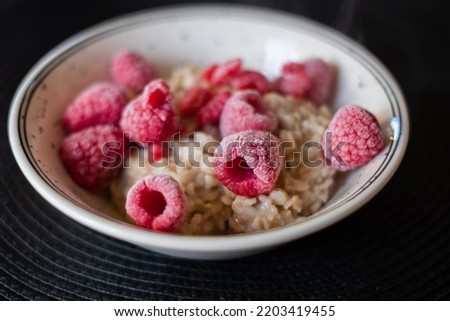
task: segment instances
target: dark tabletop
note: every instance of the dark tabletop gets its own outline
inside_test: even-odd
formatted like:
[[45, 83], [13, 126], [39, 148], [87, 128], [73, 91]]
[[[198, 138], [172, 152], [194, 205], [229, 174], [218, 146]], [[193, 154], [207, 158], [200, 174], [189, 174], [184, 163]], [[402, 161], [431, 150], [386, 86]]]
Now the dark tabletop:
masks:
[[239, 1], [235, 2], [266, 6], [306, 16], [342, 31], [368, 48], [390, 69], [404, 91], [409, 107], [412, 126], [410, 141], [404, 161], [391, 181], [369, 204], [345, 220], [323, 231], [260, 255], [231, 261], [188, 261], [157, 254], [94, 232], [74, 222], [57, 211], [36, 193], [21, 173], [11, 153], [6, 128], [8, 109], [13, 94], [23, 76], [42, 55], [67, 37], [98, 22], [132, 11], [180, 2], [135, 0], [119, 1], [23, 1], [0, 0], [0, 106], [1, 110], [0, 167], [0, 247], [1, 251], [0, 298], [18, 300], [89, 299], [104, 300], [143, 299], [147, 300], [212, 299], [244, 300], [341, 299], [450, 299], [450, 187], [449, 152], [450, 148], [449, 51], [447, 12], [437, 1], [355, 1], [351, 0], [335, 1]]

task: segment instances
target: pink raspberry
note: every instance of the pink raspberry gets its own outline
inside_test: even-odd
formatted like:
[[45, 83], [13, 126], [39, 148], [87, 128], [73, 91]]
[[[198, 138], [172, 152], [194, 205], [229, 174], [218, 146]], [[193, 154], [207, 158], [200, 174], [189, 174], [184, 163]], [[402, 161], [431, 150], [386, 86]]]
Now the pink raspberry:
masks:
[[320, 59], [311, 59], [304, 62], [305, 70], [308, 76], [311, 83], [311, 89], [310, 87], [309, 97], [316, 105], [320, 105], [326, 102], [330, 95], [332, 89], [334, 78], [334, 69], [329, 65]]
[[146, 85], [156, 76], [153, 68], [150, 64], [146, 62], [144, 58], [135, 52], [124, 50], [115, 54], [111, 62], [111, 74], [113, 81], [123, 87], [135, 92], [141, 92]]
[[81, 186], [93, 192], [98, 192], [105, 188], [109, 183], [111, 179], [119, 173], [126, 148], [122, 133], [118, 128], [112, 125], [97, 125], [79, 131], [72, 134], [65, 138], [60, 149], [60, 155], [75, 182]]
[[251, 130], [272, 131], [276, 129], [277, 125], [277, 119], [274, 113], [266, 108], [259, 93], [254, 90], [237, 91], [226, 103], [220, 118], [220, 126], [219, 124], [221, 135], [224, 137], [234, 133], [246, 130]]
[[271, 84], [267, 78], [261, 73], [256, 71], [247, 70], [234, 77], [231, 81], [231, 86], [238, 90], [251, 89], [257, 90], [261, 94], [265, 94], [271, 90]]
[[67, 109], [62, 119], [62, 123], [67, 132], [70, 133], [89, 127], [100, 124], [110, 124], [117, 125], [120, 119], [122, 111], [128, 100], [126, 95], [115, 85], [108, 83], [95, 83], [83, 91], [76, 97], [71, 105]]
[[208, 124], [215, 125], [219, 124], [220, 117], [223, 110], [225, 104], [232, 94], [228, 91], [225, 91], [218, 94], [214, 97], [202, 108], [200, 110], [197, 114], [196, 121], [200, 128]]
[[219, 86], [227, 84], [230, 80], [241, 72], [242, 60], [240, 59], [234, 59], [221, 64], [214, 64], [205, 69], [202, 76], [203, 80], [204, 80], [214, 86]]
[[308, 97], [311, 87], [311, 83], [305, 67], [303, 64], [291, 62], [284, 65], [283, 64], [281, 77], [278, 80], [278, 88], [280, 92], [286, 95], [291, 95], [297, 98], [304, 99]]
[[381, 128], [375, 116], [368, 111], [356, 105], [348, 105], [339, 109], [333, 117], [323, 137], [324, 154], [327, 164], [340, 171], [346, 171], [365, 164], [375, 157], [383, 148], [384, 142]]
[[187, 201], [184, 193], [178, 182], [168, 175], [149, 175], [140, 180], [131, 187], [127, 194], [125, 209], [127, 213], [135, 222], [138, 226], [158, 231], [167, 232], [172, 232], [183, 223], [187, 215]]
[[334, 78], [334, 69], [330, 66], [320, 59], [316, 58], [308, 60], [303, 63], [296, 63], [292, 62], [284, 65], [282, 70], [282, 74], [278, 81], [278, 88], [280, 92], [287, 95], [291, 95], [297, 98], [304, 99], [309, 99], [318, 105], [325, 103], [329, 97], [332, 89]]
[[139, 142], [145, 145], [150, 142], [160, 142], [171, 137], [179, 128], [179, 122], [174, 110], [173, 102], [168, 85], [162, 80], [158, 79], [153, 81], [145, 87], [143, 94], [129, 103], [124, 109], [120, 123], [122, 129], [131, 139]]
[[213, 160], [214, 170], [219, 180], [230, 190], [236, 194], [249, 197], [269, 193], [274, 187], [281, 169], [282, 158], [279, 154], [279, 149], [280, 143], [277, 137], [268, 132], [250, 130], [233, 134], [223, 138], [215, 153]]
[[180, 110], [182, 115], [189, 116], [195, 115], [203, 106], [205, 106], [212, 97], [211, 91], [196, 86], [189, 89], [180, 100]]

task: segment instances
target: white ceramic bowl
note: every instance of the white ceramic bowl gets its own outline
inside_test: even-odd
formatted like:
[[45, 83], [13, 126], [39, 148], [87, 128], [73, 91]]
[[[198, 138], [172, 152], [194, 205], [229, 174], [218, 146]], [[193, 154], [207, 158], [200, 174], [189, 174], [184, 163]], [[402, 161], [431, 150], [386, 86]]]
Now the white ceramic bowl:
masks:
[[[198, 5], [155, 10], [129, 15], [103, 23], [73, 36], [52, 50], [37, 63], [22, 82], [12, 103], [9, 118], [9, 137], [14, 154], [21, 169], [34, 188], [49, 202], [63, 213], [81, 224], [108, 235], [159, 252], [181, 257], [197, 259], [224, 259], [252, 254], [277, 246], [320, 230], [344, 218], [368, 202], [388, 181], [399, 165], [406, 148], [408, 136], [408, 119], [406, 105], [399, 87], [384, 66], [361, 46], [335, 31], [303, 18], [273, 11], [238, 6]], [[65, 107], [78, 92], [93, 82], [108, 78], [108, 60], [115, 51], [124, 48], [134, 49], [152, 59], [162, 76], [167, 75], [169, 69], [186, 64], [204, 65], [234, 57], [242, 57], [248, 67], [261, 70], [271, 78], [279, 72], [281, 64], [287, 60], [300, 60], [310, 57], [320, 57], [338, 66], [337, 93], [332, 103], [333, 110], [349, 102], [364, 106], [376, 115], [387, 134], [392, 127], [392, 140], [378, 156], [368, 164], [343, 177], [332, 198], [318, 213], [301, 222], [263, 232], [223, 236], [184, 236], [147, 231], [120, 220], [116, 210], [105, 198], [88, 193], [73, 182], [64, 167], [57, 152], [64, 136], [63, 130], [59, 122]]]

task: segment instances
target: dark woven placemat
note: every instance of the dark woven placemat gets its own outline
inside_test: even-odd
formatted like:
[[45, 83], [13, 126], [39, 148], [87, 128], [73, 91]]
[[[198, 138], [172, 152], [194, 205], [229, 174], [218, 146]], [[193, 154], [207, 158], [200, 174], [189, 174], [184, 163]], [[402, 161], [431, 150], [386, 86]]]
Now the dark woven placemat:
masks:
[[444, 64], [449, 55], [447, 42], [443, 39], [445, 10], [439, 10], [437, 1], [410, 1], [406, 2], [381, 1], [371, 4], [361, 1], [264, 1], [260, 4], [298, 13], [340, 29], [361, 42], [377, 55], [391, 70], [405, 92], [410, 109], [412, 125], [411, 139], [405, 159], [393, 179], [374, 200], [349, 218], [321, 232], [260, 255], [232, 261], [204, 262], [181, 260], [153, 253], [99, 234], [72, 221], [54, 209], [31, 188], [21, 173], [10, 151], [6, 131], [7, 114], [12, 95], [27, 70], [47, 51], [70, 35], [102, 20], [132, 11], [166, 3], [162, 1], [152, 4], [145, 0], [111, 1], [19, 1], [1, 0], [0, 5], [0, 104], [1, 108], [0, 169], [0, 244], [1, 248], [0, 297], [4, 299], [120, 300], [125, 299], [168, 300], [191, 299], [267, 300], [316, 299], [450, 299], [450, 219], [448, 113], [447, 85]]

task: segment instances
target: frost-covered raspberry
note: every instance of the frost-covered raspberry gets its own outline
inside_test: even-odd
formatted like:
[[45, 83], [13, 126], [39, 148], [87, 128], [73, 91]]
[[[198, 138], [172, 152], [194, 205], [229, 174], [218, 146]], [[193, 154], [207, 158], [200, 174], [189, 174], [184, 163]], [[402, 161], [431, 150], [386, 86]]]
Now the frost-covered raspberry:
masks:
[[110, 125], [99, 125], [87, 128], [74, 133], [65, 138], [60, 149], [60, 155], [75, 182], [81, 186], [91, 191], [96, 192], [100, 191], [105, 188], [113, 177], [117, 175], [120, 170], [126, 148], [122, 133], [117, 127]]
[[271, 90], [271, 84], [267, 78], [261, 73], [256, 71], [246, 70], [234, 77], [231, 81], [232, 87], [238, 90], [251, 89], [257, 90], [261, 94], [265, 94]]
[[329, 65], [322, 60], [317, 58], [315, 59], [311, 59], [304, 62], [304, 67], [310, 81], [311, 85], [308, 97], [317, 105], [320, 105], [324, 103], [328, 100], [331, 93], [334, 80], [334, 69]]
[[208, 83], [214, 86], [220, 86], [226, 84], [241, 72], [242, 63], [242, 59], [233, 59], [221, 64], [214, 64], [206, 68], [202, 75], [202, 79]]
[[220, 132], [223, 137], [227, 136], [231, 134], [246, 130], [251, 130], [272, 131], [276, 129], [277, 125], [277, 119], [275, 114], [266, 108], [259, 93], [254, 90], [237, 91], [226, 103], [220, 118]]
[[329, 98], [332, 90], [334, 79], [334, 69], [322, 60], [317, 58], [313, 58], [302, 63], [290, 62], [283, 65], [281, 76], [278, 80], [277, 83], [278, 90], [285, 95], [291, 95], [300, 99], [309, 99], [318, 105], [325, 103]]
[[92, 126], [102, 124], [108, 124], [117, 125], [120, 119], [122, 111], [128, 100], [126, 95], [118, 87], [113, 84], [105, 82], [93, 84], [79, 94], [67, 109], [62, 119], [62, 123], [67, 132], [70, 133]]
[[168, 232], [172, 232], [183, 223], [187, 215], [187, 201], [184, 192], [178, 182], [168, 175], [149, 175], [140, 180], [131, 187], [127, 194], [125, 209], [127, 213], [135, 222], [138, 226], [158, 231]]
[[308, 97], [311, 86], [311, 83], [304, 64], [292, 62], [283, 65], [282, 70], [281, 76], [278, 80], [277, 85], [280, 92], [286, 95], [291, 95], [297, 98], [304, 99]]
[[365, 164], [377, 155], [383, 147], [384, 142], [381, 128], [375, 116], [368, 111], [356, 105], [347, 105], [338, 110], [331, 120], [323, 138], [324, 154], [327, 164], [340, 171], [346, 171]]
[[120, 123], [122, 130], [133, 140], [146, 145], [150, 142], [160, 142], [170, 138], [179, 128], [179, 124], [178, 119], [174, 111], [174, 107], [169, 88], [167, 84], [162, 80], [156, 79], [146, 86], [143, 93], [134, 100], [129, 103], [124, 109]]
[[185, 93], [184, 94], [179, 103], [180, 107], [181, 114], [186, 116], [190, 116], [194, 115], [204, 106], [211, 100], [212, 96], [211, 92], [208, 90], [200, 87], [194, 86]]
[[111, 76], [114, 82], [123, 87], [136, 92], [141, 92], [146, 85], [155, 77], [155, 73], [151, 64], [150, 64], [140, 55], [132, 51], [124, 50], [115, 54], [111, 62]]
[[214, 97], [202, 108], [201, 108], [197, 114], [196, 119], [197, 124], [200, 128], [204, 126], [209, 124], [214, 125], [218, 125], [223, 109], [227, 100], [231, 97], [231, 93], [229, 91], [225, 91], [218, 94]]
[[280, 143], [277, 137], [268, 132], [249, 130], [230, 135], [222, 139], [220, 145], [216, 150], [213, 160], [214, 170], [219, 180], [230, 190], [236, 194], [249, 197], [269, 193], [274, 187], [281, 169], [282, 159], [279, 152]]

